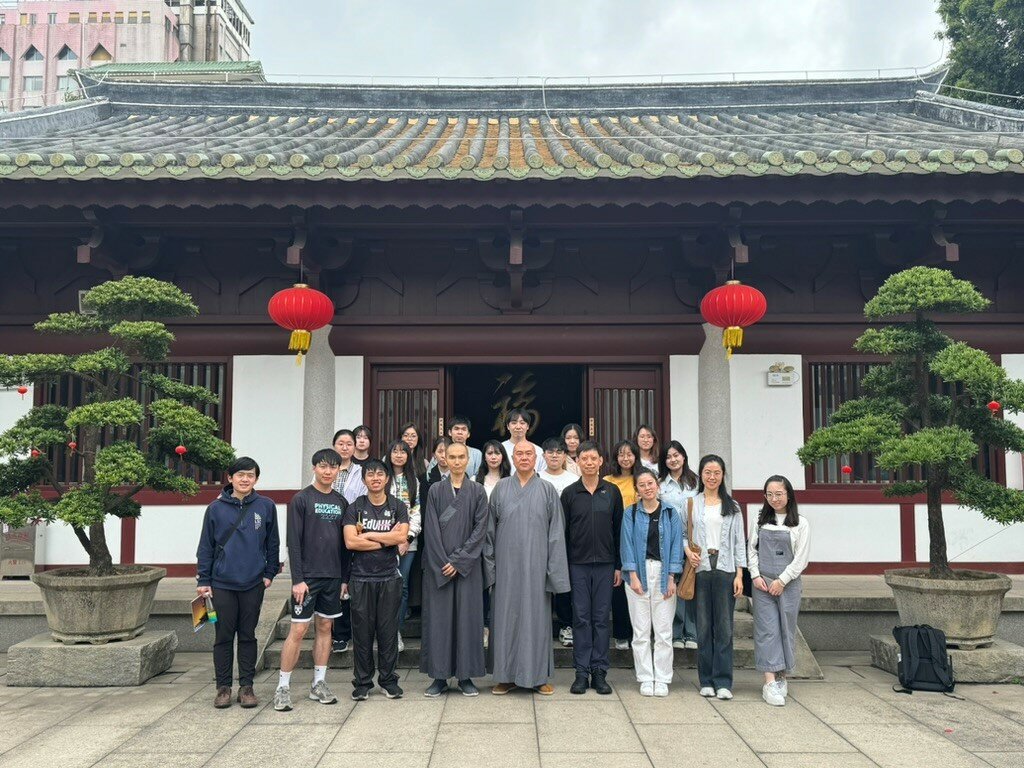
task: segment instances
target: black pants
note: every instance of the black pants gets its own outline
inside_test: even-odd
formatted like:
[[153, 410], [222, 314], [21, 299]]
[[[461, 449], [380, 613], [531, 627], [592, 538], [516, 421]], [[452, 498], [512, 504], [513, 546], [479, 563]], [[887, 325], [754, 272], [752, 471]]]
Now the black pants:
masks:
[[625, 591], [627, 585], [623, 584], [613, 589], [612, 600], [612, 630], [615, 640], [631, 640], [633, 635], [632, 623], [629, 615], [628, 604]]
[[559, 630], [564, 628], [573, 626], [573, 601], [572, 592], [554, 594], [553, 598], [554, 610], [556, 618], [556, 622]]
[[381, 582], [362, 581], [353, 579], [349, 584], [352, 634], [354, 646], [354, 687], [372, 687], [374, 670], [373, 641], [377, 642], [377, 662], [378, 682], [383, 688], [398, 683], [396, 671], [398, 656], [398, 613], [401, 600], [403, 580], [397, 575], [392, 579]]
[[252, 686], [254, 677], [257, 652], [255, 630], [259, 620], [265, 588], [262, 582], [249, 590], [241, 591], [218, 588], [213, 589], [213, 603], [219, 619], [215, 624], [215, 639], [213, 651], [216, 685], [220, 687], [231, 687], [233, 674], [235, 636], [237, 635], [239, 679], [239, 686]]
[[610, 564], [569, 564], [573, 618], [573, 662], [577, 672], [589, 673], [598, 670], [608, 671], [609, 665], [610, 617], [612, 603], [614, 566]]
[[343, 641], [350, 642], [352, 638], [351, 611], [350, 600], [341, 600], [342, 614], [333, 620], [332, 629], [332, 641]]

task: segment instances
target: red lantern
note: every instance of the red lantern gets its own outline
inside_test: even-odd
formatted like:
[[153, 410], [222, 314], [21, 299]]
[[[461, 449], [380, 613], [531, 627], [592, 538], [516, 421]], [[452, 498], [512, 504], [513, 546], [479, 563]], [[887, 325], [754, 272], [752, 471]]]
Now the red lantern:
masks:
[[23, 385], [17, 387], [17, 391], [21, 396], [23, 400], [25, 395], [28, 391], [28, 387], [27, 387]]
[[267, 308], [272, 320], [278, 325], [292, 332], [288, 349], [297, 352], [297, 363], [301, 364], [302, 357], [309, 350], [312, 332], [330, 323], [334, 316], [335, 308], [330, 298], [324, 294], [304, 284], [296, 284], [291, 288], [280, 291], [271, 298]]
[[846, 475], [851, 475], [853, 472], [853, 468], [849, 465], [845, 465], [841, 467], [841, 472]]
[[988, 402], [987, 407], [993, 415], [1001, 409], [1001, 403], [995, 400]]
[[77, 449], [77, 442], [73, 441], [69, 441], [67, 444], [68, 448], [73, 452]]
[[174, 449], [176, 454], [180, 457], [187, 453], [187, 448], [183, 445], [179, 445]]
[[763, 317], [767, 309], [766, 299], [762, 293], [755, 288], [741, 284], [739, 280], [731, 280], [709, 292], [701, 301], [700, 310], [706, 321], [723, 329], [723, 345], [727, 350], [727, 356], [731, 357], [733, 348], [741, 348], [743, 339], [743, 328], [753, 325]]
[[40, 451], [34, 448], [32, 448], [30, 452], [30, 454], [31, 458], [35, 459], [40, 457], [41, 453]]

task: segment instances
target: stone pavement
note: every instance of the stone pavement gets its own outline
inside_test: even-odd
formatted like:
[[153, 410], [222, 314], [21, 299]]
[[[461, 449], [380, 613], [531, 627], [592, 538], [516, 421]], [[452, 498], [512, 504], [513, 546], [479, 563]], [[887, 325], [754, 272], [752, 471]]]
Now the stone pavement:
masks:
[[[213, 710], [212, 663], [209, 654], [179, 654], [171, 671], [136, 689], [16, 689], [3, 686], [6, 658], [0, 654], [0, 766], [164, 768], [210, 766], [302, 765], [311, 768], [672, 768], [679, 766], [713, 766], [787, 768], [939, 768], [1024, 766], [1024, 685], [962, 685], [956, 690], [967, 698], [962, 702], [935, 694], [902, 695], [891, 692], [892, 677], [869, 666], [866, 654], [820, 653], [825, 680], [792, 682], [788, 706], [774, 710], [761, 702], [759, 674], [739, 671], [732, 702], [707, 701], [698, 696], [695, 671], [679, 669], [668, 699], [641, 698], [629, 670], [612, 670], [610, 679], [617, 693], [607, 697], [568, 694], [571, 670], [558, 670], [552, 698], [521, 691], [499, 698], [486, 690], [475, 700], [455, 694], [433, 701], [421, 696], [427, 681], [418, 672], [403, 670], [404, 700], [388, 701], [376, 689], [369, 701], [355, 704], [348, 699], [349, 681], [335, 669], [328, 678], [341, 701], [328, 707], [296, 696], [296, 709], [278, 714], [268, 705], [277, 679], [274, 669], [258, 673], [256, 689], [262, 703], [257, 710]], [[310, 672], [298, 671], [293, 678], [293, 691], [300, 695], [308, 687]]]

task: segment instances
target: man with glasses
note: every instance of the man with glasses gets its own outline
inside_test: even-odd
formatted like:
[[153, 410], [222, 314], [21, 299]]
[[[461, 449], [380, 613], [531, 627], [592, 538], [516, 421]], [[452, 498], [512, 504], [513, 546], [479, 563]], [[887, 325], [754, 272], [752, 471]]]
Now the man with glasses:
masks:
[[290, 606], [291, 627], [282, 649], [279, 683], [274, 699], [274, 708], [278, 711], [289, 711], [293, 708], [290, 696], [290, 676], [299, 658], [301, 643], [315, 617], [316, 629], [313, 652], [314, 672], [309, 698], [327, 705], [336, 703], [337, 699], [326, 684], [326, 670], [331, 651], [331, 633], [333, 621], [342, 613], [341, 594], [344, 575], [343, 564], [342, 518], [348, 506], [347, 502], [332, 486], [336, 478], [340, 461], [337, 451], [329, 448], [316, 451], [311, 460], [314, 473], [313, 483], [295, 495], [288, 504], [287, 523], [287, 544], [293, 586]]
[[362, 464], [362, 478], [367, 488], [367, 494], [358, 498], [346, 511], [343, 521], [345, 546], [352, 552], [350, 577], [348, 582], [354, 650], [354, 673], [352, 699], [358, 701], [366, 700], [373, 685], [374, 664], [373, 645], [377, 643], [377, 679], [387, 699], [401, 698], [403, 691], [399, 686], [396, 671], [398, 659], [398, 620], [403, 581], [399, 569], [398, 545], [406, 541], [409, 529], [409, 511], [406, 505], [387, 492], [391, 476], [387, 466], [377, 459], [370, 459]]

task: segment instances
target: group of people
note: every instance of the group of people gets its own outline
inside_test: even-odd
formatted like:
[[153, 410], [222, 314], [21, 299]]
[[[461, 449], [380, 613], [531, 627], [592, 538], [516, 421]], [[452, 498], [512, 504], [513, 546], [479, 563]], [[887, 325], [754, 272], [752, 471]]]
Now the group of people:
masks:
[[[453, 686], [469, 697], [480, 694], [474, 680], [490, 672], [496, 696], [520, 687], [550, 696], [554, 667], [552, 611], [558, 617], [561, 644], [572, 647], [575, 675], [570, 692], [608, 694], [609, 648], [632, 649], [637, 680], [643, 696], [667, 696], [673, 677], [673, 647], [696, 649], [701, 696], [732, 699], [734, 610], [750, 569], [756, 667], [766, 675], [761, 695], [769, 705], [784, 706], [788, 692], [786, 676], [795, 666], [795, 639], [803, 570], [808, 562], [809, 528], [788, 478], [773, 475], [764, 484], [764, 503], [746, 534], [739, 505], [727, 491], [725, 462], [715, 454], [702, 457], [695, 472], [681, 443], [671, 439], [662, 449], [654, 428], [642, 424], [632, 439], [618, 442], [609, 456], [574, 423], [538, 447], [528, 439], [530, 414], [514, 409], [507, 416], [508, 440], [470, 447], [471, 421], [456, 416], [425, 457], [418, 427], [407, 423], [379, 460], [369, 455], [372, 436], [367, 426], [337, 431], [332, 446], [312, 455], [312, 483], [293, 497], [287, 511], [287, 546], [292, 584], [290, 633], [284, 643], [274, 709], [292, 709], [290, 679], [310, 623], [315, 624], [314, 671], [308, 698], [327, 705], [338, 701], [325, 681], [330, 652], [354, 650], [352, 700], [366, 700], [376, 681], [388, 699], [404, 695], [396, 673], [414, 563], [420, 562], [422, 598], [420, 668], [432, 681], [423, 694], [437, 698]], [[239, 458], [228, 471], [228, 485], [206, 513], [197, 554], [197, 592], [211, 598], [219, 616], [215, 641], [216, 707], [230, 707], [234, 642], [237, 636], [240, 705], [255, 706], [256, 625], [263, 594], [278, 572], [279, 532], [274, 504], [254, 491], [260, 469], [252, 458]], [[687, 564], [695, 572], [691, 592], [683, 582]]]

